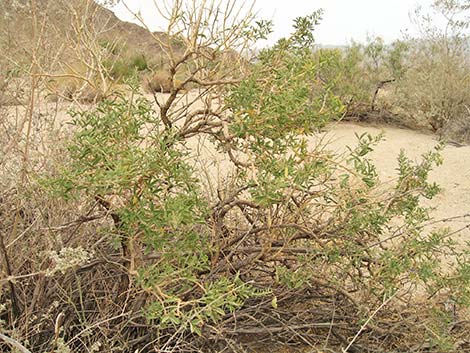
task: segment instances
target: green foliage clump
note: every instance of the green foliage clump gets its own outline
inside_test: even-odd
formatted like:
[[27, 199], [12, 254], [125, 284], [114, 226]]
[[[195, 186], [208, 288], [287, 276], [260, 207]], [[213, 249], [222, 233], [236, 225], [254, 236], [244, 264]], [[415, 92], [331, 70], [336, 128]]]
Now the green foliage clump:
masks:
[[[350, 116], [367, 114], [376, 109], [377, 95], [381, 89], [385, 89], [392, 83], [401, 80], [405, 74], [408, 67], [406, 54], [408, 50], [407, 43], [398, 40], [387, 47], [381, 37], [375, 38], [369, 38], [366, 44], [353, 43], [346, 48], [332, 49], [317, 49], [313, 54], [320, 66], [319, 77], [326, 83], [330, 85], [333, 93], [337, 95], [346, 106], [346, 114]], [[381, 101], [381, 109], [389, 107]]]
[[68, 149], [71, 162], [63, 172], [61, 177], [51, 180], [49, 187], [57, 194], [67, 197], [92, 197], [111, 213], [114, 224], [109, 233], [128, 255], [138, 257], [150, 253], [157, 255], [154, 261], [135, 260], [135, 267], [128, 269], [143, 290], [156, 298], [146, 309], [147, 317], [151, 320], [157, 320], [163, 327], [170, 324], [189, 328], [197, 333], [207, 318], [215, 322], [226, 312], [231, 312], [243, 305], [245, 299], [256, 296], [256, 290], [239, 279], [229, 280], [223, 277], [209, 282], [200, 277], [209, 271], [211, 252], [208, 229], [204, 225], [209, 214], [208, 205], [201, 194], [194, 173], [187, 160], [187, 153], [183, 143], [174, 139], [173, 133], [154, 129], [161, 124], [144, 98], [130, 99], [119, 98], [113, 101], [105, 100], [92, 111], [72, 112], [73, 124], [78, 129]]
[[[425, 14], [418, 8], [415, 19], [421, 31], [419, 38], [406, 38], [386, 45], [380, 37], [371, 38], [364, 44], [353, 43], [348, 47], [340, 49], [317, 49], [314, 54], [322, 65], [319, 76], [332, 87], [332, 91], [337, 95], [346, 106], [346, 115], [370, 118], [378, 118], [414, 128], [428, 129], [446, 138], [463, 142], [469, 141], [470, 133], [469, 113], [470, 99], [468, 92], [470, 65], [468, 58], [468, 5], [463, 1], [434, 1], [432, 7], [433, 11], [432, 15]], [[442, 19], [446, 25], [442, 28], [436, 24], [435, 18]]]
[[113, 80], [124, 81], [141, 72], [149, 70], [149, 65], [145, 55], [141, 54], [128, 58], [121, 56], [114, 60], [112, 59], [106, 61], [104, 65], [107, 69], [108, 73]]
[[[339, 79], [368, 70], [372, 77], [378, 77], [385, 62], [397, 76], [403, 71], [400, 43], [388, 53], [380, 39], [346, 54], [339, 51], [314, 52], [313, 31], [321, 17], [321, 12], [296, 19], [292, 36], [261, 52], [248, 73], [238, 80], [203, 81], [192, 76], [192, 82], [216, 91], [220, 110], [216, 111], [209, 94], [203, 109], [187, 106], [179, 107], [175, 97], [185, 86], [175, 82], [176, 66], [168, 71], [173, 83], [171, 93], [163, 103], [155, 99], [160, 111], [155, 113], [150, 103], [133, 92], [131, 97], [106, 100], [93, 109], [71, 113], [76, 132], [68, 146], [68, 159], [58, 176], [45, 182], [58, 196], [96, 202], [112, 221], [106, 228], [109, 241], [119, 245], [124, 259], [126, 291], [144, 293], [145, 303], [143, 311], [148, 325], [158, 328], [164, 346], [203, 337], [209, 340], [216, 335], [229, 335], [257, 332], [253, 327], [266, 327], [268, 332], [283, 332], [284, 327], [303, 327], [304, 322], [329, 323], [333, 312], [341, 335], [351, 337], [381, 308], [396, 298], [412, 305], [407, 296], [411, 288], [421, 288], [429, 295], [439, 292], [454, 291], [458, 303], [468, 303], [470, 278], [465, 254], [459, 254], [459, 265], [444, 273], [439, 257], [444, 252], [455, 254], [455, 243], [448, 241], [448, 231], [438, 231], [426, 236], [423, 230], [430, 210], [422, 206], [421, 199], [434, 197], [440, 189], [427, 179], [433, 167], [441, 163], [440, 147], [422, 156], [421, 162], [412, 162], [403, 152], [398, 158], [398, 177], [393, 187], [385, 189], [369, 156], [383, 136], [357, 135], [358, 143], [341, 159], [321, 141], [313, 147], [310, 143], [320, 128], [344, 115], [344, 99], [353, 86], [340, 91]], [[203, 193], [201, 172], [193, 168], [188, 139], [208, 134], [213, 144], [227, 159], [234, 171], [225, 184], [218, 186], [216, 197]], [[408, 332], [419, 330], [389, 307], [393, 319], [377, 315], [369, 336], [360, 339], [376, 348], [377, 325], [393, 322], [394, 326], [403, 325]], [[391, 346], [400, 348], [401, 334], [384, 337]], [[430, 325], [419, 326], [420, 334], [428, 333]], [[442, 335], [441, 346], [449, 341]], [[343, 61], [352, 71], [343, 70]]]
[[282, 40], [271, 49], [264, 49], [259, 56], [258, 61], [249, 78], [233, 89], [227, 97], [227, 104], [234, 113], [234, 121], [231, 125], [231, 131], [240, 141], [247, 140], [249, 136], [254, 137], [255, 142], [250, 142], [250, 148], [265, 151], [269, 149], [275, 153], [285, 153], [289, 144], [295, 141], [295, 136], [304, 134], [310, 135], [324, 126], [331, 120], [340, 116], [343, 110], [343, 106], [336, 96], [332, 93], [329, 86], [324, 84], [317, 76], [318, 70], [316, 61], [311, 57], [311, 51], [313, 44], [312, 32], [322, 13], [317, 11], [313, 16], [296, 20], [296, 31], [292, 37], [287, 40]]

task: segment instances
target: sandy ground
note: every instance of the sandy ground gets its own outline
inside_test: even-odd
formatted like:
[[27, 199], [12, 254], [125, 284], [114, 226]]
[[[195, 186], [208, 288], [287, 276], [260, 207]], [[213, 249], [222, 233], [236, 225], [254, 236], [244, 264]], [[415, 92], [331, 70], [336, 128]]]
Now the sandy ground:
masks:
[[[447, 222], [437, 224], [436, 226], [448, 226], [455, 230], [469, 226], [453, 238], [463, 241], [470, 241], [470, 146], [461, 146], [447, 145], [442, 153], [444, 161], [442, 165], [434, 169], [430, 175], [430, 180], [437, 183], [443, 189], [432, 201], [426, 201], [427, 205], [435, 208], [431, 214], [437, 220], [452, 217], [462, 216], [462, 218]], [[380, 177], [383, 182], [390, 182], [397, 178], [398, 156], [403, 148], [410, 159], [419, 161], [422, 154], [433, 149], [439, 143], [434, 135], [420, 133], [416, 131], [385, 126], [376, 126], [360, 125], [353, 123], [340, 123], [331, 127], [327, 135], [332, 141], [331, 148], [338, 152], [344, 151], [346, 145], [355, 146], [357, 139], [355, 134], [369, 133], [373, 135], [379, 135], [382, 131], [385, 135], [384, 139], [370, 155], [375, 163]]]

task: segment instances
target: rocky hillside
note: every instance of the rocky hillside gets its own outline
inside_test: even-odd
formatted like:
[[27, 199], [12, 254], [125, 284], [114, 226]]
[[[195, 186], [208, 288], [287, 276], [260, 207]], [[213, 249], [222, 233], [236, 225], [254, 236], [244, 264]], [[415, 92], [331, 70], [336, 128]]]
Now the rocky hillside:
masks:
[[[115, 16], [113, 12], [99, 5], [92, 0], [36, 0], [35, 12], [31, 0], [0, 0], [0, 47], [3, 51], [0, 55], [0, 62], [5, 63], [12, 60], [28, 61], [29, 55], [35, 45], [39, 45], [47, 54], [60, 52], [67, 56], [67, 46], [76, 42], [76, 38], [81, 28], [86, 28], [89, 39], [97, 40], [104, 45], [108, 43], [119, 43], [112, 49], [123, 55], [145, 55], [149, 60], [159, 62], [162, 51], [154, 36], [167, 41], [165, 33], [151, 33], [145, 29], [135, 24], [122, 21]], [[183, 49], [175, 40], [174, 47], [177, 51]]]
[[113, 12], [92, 0], [0, 0], [0, 88], [0, 105], [17, 105], [24, 101], [22, 94], [23, 88], [35, 62], [35, 70], [40, 73], [41, 81], [46, 96], [55, 98], [78, 99], [84, 102], [95, 102], [114, 93], [119, 85], [137, 72], [146, 89], [164, 90], [162, 85], [167, 79], [166, 71], [168, 59], [161, 46], [171, 45], [176, 56], [181, 55], [184, 50], [184, 42], [169, 38], [165, 33], [157, 32], [152, 33], [138, 25], [122, 21], [115, 16]]

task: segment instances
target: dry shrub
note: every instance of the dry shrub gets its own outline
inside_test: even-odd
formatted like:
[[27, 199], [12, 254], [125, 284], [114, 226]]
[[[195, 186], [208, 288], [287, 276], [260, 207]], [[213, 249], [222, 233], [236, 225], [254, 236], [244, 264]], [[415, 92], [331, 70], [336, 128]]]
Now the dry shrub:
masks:
[[[21, 191], [16, 188], [1, 191], [0, 213], [2, 217], [2, 221], [8, 228], [1, 231], [0, 237], [6, 247], [8, 256], [3, 259], [8, 261], [15, 274], [24, 273], [34, 274], [22, 283], [11, 284], [2, 280], [0, 284], [0, 302], [7, 306], [0, 309], [0, 320], [7, 322], [16, 322], [16, 331], [8, 334], [18, 338], [22, 342], [26, 342], [38, 352], [58, 352], [57, 339], [54, 343], [47, 338], [59, 315], [65, 315], [65, 319], [56, 328], [61, 332], [68, 331], [78, 334], [99, 323], [119, 314], [116, 310], [120, 305], [126, 313], [126, 298], [121, 287], [121, 279], [125, 274], [122, 269], [122, 261], [115, 256], [117, 251], [108, 245], [104, 247], [98, 245], [103, 235], [96, 228], [97, 223], [77, 222], [69, 205], [43, 194], [39, 189], [29, 187], [25, 190]], [[125, 346], [127, 340], [137, 337], [127, 336], [129, 332], [125, 330], [125, 337], [118, 333], [120, 326], [125, 323], [116, 318], [108, 333], [90, 335], [80, 346], [90, 348], [94, 345], [101, 345], [104, 351], [112, 351], [111, 347]], [[95, 254], [103, 254], [109, 260], [87, 261]], [[75, 203], [76, 209], [90, 210], [94, 206]], [[72, 342], [66, 343], [74, 351], [82, 351]], [[0, 352], [8, 351], [8, 347], [0, 343]], [[134, 335], [145, 336], [144, 332], [137, 330]], [[131, 291], [128, 298], [136, 298], [136, 293]], [[15, 224], [16, 232], [11, 231]], [[61, 340], [63, 335], [58, 332]]]
[[65, 75], [64, 76], [51, 80], [47, 83], [48, 99], [49, 102], [57, 102], [60, 98], [69, 101], [75, 101], [86, 104], [91, 104], [99, 102], [115, 94], [119, 91], [119, 86], [109, 81], [109, 86], [104, 89], [103, 88], [99, 81], [94, 80], [84, 81], [83, 79]]
[[[430, 130], [445, 138], [469, 142], [468, 124], [470, 101], [470, 66], [468, 40], [468, 13], [469, 9], [465, 1], [439, 1], [433, 1], [431, 14], [425, 14], [418, 8], [415, 15], [415, 19], [421, 32], [419, 39], [407, 39], [407, 50], [405, 57], [403, 74], [393, 87], [387, 100], [392, 106], [392, 111], [399, 115], [404, 122], [417, 128]], [[441, 28], [434, 19], [443, 19], [446, 27]]]
[[23, 104], [25, 99], [24, 94], [25, 93], [24, 86], [26, 84], [23, 79], [2, 77], [0, 75], [0, 106], [12, 106], [19, 105]]
[[49, 102], [57, 102], [61, 98], [70, 101], [77, 101], [81, 103], [89, 104], [96, 103], [100, 101], [104, 98], [103, 94], [97, 89], [89, 85], [85, 85], [80, 87], [76, 85], [76, 83], [72, 81], [67, 83], [63, 86], [57, 89], [50, 90], [50, 92], [47, 96]]
[[450, 120], [442, 130], [441, 135], [446, 139], [453, 142], [464, 143], [470, 143], [470, 113], [467, 106], [464, 107], [467, 109], [467, 114], [463, 113]]
[[466, 107], [470, 106], [470, 92], [468, 88], [470, 81], [470, 63], [467, 57], [467, 52], [458, 38], [439, 38], [413, 42], [408, 58], [409, 67], [403, 79], [398, 82], [390, 98], [400, 110], [404, 118], [413, 120], [418, 127], [424, 127], [442, 135], [452, 134], [465, 136], [465, 131], [457, 131], [463, 126], [461, 122], [468, 118], [468, 111]]
[[147, 92], [152, 93], [169, 93], [173, 87], [173, 82], [171, 77], [169, 73], [162, 70], [156, 72], [151, 76], [144, 79], [144, 87]]
[[6, 92], [8, 84], [6, 77], [0, 74], [0, 106], [2, 105], [6, 105], [7, 100], [6, 96]]
[[[0, 136], [0, 149], [3, 153], [0, 159], [0, 218], [2, 226], [0, 232], [0, 321], [1, 331], [39, 352], [61, 352], [61, 336], [53, 344], [47, 339], [56, 319], [61, 313], [66, 315], [65, 320], [56, 328], [62, 330], [66, 327], [77, 327], [71, 331], [87, 330], [85, 326], [76, 326], [82, 310], [93, 307], [91, 300], [104, 310], [96, 317], [103, 321], [121, 299], [115, 300], [117, 291], [108, 280], [121, 275], [122, 270], [117, 266], [108, 267], [105, 263], [96, 263], [96, 273], [94, 265], [90, 263], [92, 271], [76, 272], [72, 270], [80, 268], [94, 251], [113, 257], [114, 249], [108, 245], [98, 250], [96, 246], [100, 244], [102, 236], [93, 222], [76, 222], [75, 210], [86, 212], [95, 206], [77, 202], [71, 207], [54, 196], [46, 194], [37, 183], [36, 175], [46, 170], [52, 170], [58, 161], [64, 158], [63, 142], [68, 136], [61, 129], [62, 123], [54, 123], [59, 119], [48, 105], [37, 104], [32, 115], [30, 134], [26, 134], [29, 117], [24, 116], [25, 107], [20, 106], [14, 110], [6, 108], [0, 109], [0, 125], [2, 129]], [[31, 274], [19, 282], [6, 280], [11, 276], [16, 276], [21, 273]], [[89, 348], [100, 339], [105, 350], [107, 341], [97, 337], [90, 337]], [[0, 339], [0, 352], [11, 352], [10, 347]], [[23, 149], [27, 140], [29, 144], [28, 150]], [[16, 328], [11, 331], [11, 322]], [[120, 344], [125, 345], [124, 339]]]
[[7, 85], [7, 80], [5, 76], [1, 74], [0, 75], [0, 92], [2, 92], [6, 89]]

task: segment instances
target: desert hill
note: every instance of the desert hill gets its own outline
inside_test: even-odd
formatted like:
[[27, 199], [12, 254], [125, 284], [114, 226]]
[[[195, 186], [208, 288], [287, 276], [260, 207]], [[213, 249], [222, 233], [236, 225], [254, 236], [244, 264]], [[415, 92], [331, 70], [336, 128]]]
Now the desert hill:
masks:
[[[137, 71], [142, 83], [150, 85], [156, 73], [166, 69], [168, 59], [164, 52], [170, 45], [175, 55], [180, 56], [184, 50], [184, 42], [161, 32], [152, 33], [139, 25], [122, 21], [111, 11], [92, 0], [69, 1], [65, 0], [39, 0], [32, 2], [25, 0], [0, 0], [0, 62], [0, 87], [9, 84], [10, 91], [15, 91], [15, 94], [8, 94], [8, 90], [4, 89], [0, 101], [4, 104], [19, 104], [23, 99], [17, 96], [18, 87], [25, 83], [14, 83], [19, 78], [30, 74], [34, 64], [48, 95], [86, 101], [95, 101], [113, 93], [118, 85]], [[156, 88], [161, 90], [159, 83]]]
[[[36, 5], [36, 13], [30, 8], [30, 1], [24, 0], [1, 0], [0, 5], [0, 29], [3, 34], [0, 38], [0, 46], [5, 49], [11, 50], [15, 48], [25, 47], [25, 43], [32, 46], [33, 24], [34, 15], [37, 22], [36, 35], [42, 34], [49, 45], [57, 48], [72, 38], [79, 25], [87, 24], [97, 32], [89, 35], [96, 35], [100, 41], [111, 41], [116, 40], [130, 52], [144, 54], [150, 58], [159, 56], [162, 48], [156, 43], [155, 36], [165, 42], [169, 40], [164, 33], [159, 32], [151, 33], [144, 28], [136, 24], [122, 21], [110, 10], [90, 0], [77, 1], [57, 0], [37, 0]], [[174, 40], [174, 47], [177, 51], [183, 47]]]

